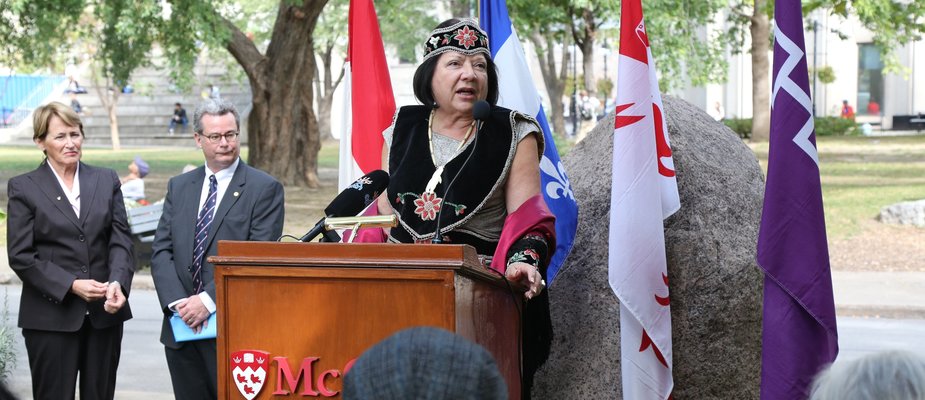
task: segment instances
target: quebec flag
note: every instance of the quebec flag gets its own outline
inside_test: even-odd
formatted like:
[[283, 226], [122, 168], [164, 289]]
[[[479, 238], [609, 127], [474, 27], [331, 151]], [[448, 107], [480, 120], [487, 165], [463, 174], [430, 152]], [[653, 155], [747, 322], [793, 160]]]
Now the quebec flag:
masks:
[[499, 100], [498, 105], [534, 116], [542, 128], [545, 141], [544, 155], [540, 163], [541, 175], [541, 189], [548, 207], [556, 217], [556, 233], [557, 247], [547, 271], [547, 277], [551, 283], [571, 250], [574, 240], [577, 227], [578, 206], [563, 165], [560, 160], [538, 93], [531, 76], [521, 43], [514, 31], [504, 0], [480, 0], [480, 25], [488, 34], [492, 57], [497, 66], [499, 78]]

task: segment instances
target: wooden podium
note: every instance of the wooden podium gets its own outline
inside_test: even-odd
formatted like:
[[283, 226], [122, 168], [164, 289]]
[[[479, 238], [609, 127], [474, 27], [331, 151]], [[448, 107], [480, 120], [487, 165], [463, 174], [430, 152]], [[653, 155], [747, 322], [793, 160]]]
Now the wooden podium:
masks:
[[397, 331], [414, 326], [435, 326], [454, 332], [486, 347], [493, 355], [507, 383], [511, 399], [520, 399], [520, 323], [521, 295], [513, 295], [501, 276], [480, 265], [474, 248], [462, 245], [359, 244], [250, 242], [221, 241], [217, 255], [210, 258], [215, 266], [217, 317], [218, 391], [220, 399], [296, 397], [340, 397], [343, 373], [368, 348]]

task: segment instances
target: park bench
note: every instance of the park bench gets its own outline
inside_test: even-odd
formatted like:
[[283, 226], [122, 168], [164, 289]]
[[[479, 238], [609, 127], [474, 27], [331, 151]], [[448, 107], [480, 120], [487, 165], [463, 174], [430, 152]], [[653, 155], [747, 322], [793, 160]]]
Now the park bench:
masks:
[[162, 213], [163, 203], [162, 203], [127, 209], [127, 214], [131, 232], [133, 237], [134, 253], [136, 261], [136, 267], [139, 268], [150, 264], [152, 253], [151, 246], [153, 242], [156, 229]]
[[916, 131], [918, 132], [925, 128], [925, 115], [920, 114], [915, 118], [911, 118], [909, 121], [912, 126], [915, 127]]

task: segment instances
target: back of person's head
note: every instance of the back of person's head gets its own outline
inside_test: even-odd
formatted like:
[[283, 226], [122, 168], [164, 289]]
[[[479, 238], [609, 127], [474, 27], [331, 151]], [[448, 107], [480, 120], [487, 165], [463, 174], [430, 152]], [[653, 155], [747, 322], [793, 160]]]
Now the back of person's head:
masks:
[[392, 335], [364, 352], [344, 377], [343, 399], [347, 400], [362, 399], [415, 399], [419, 400], [454, 399], [490, 400], [507, 398], [507, 387], [491, 354], [481, 346], [446, 330], [430, 327], [418, 327], [404, 330]]
[[147, 176], [150, 170], [149, 164], [143, 160], [140, 156], [136, 156], [133, 161], [138, 169], [139, 177], [143, 178]]
[[854, 360], [834, 364], [817, 376], [812, 388], [810, 400], [925, 400], [925, 357], [910, 352], [900, 351], [889, 351], [870, 355]]

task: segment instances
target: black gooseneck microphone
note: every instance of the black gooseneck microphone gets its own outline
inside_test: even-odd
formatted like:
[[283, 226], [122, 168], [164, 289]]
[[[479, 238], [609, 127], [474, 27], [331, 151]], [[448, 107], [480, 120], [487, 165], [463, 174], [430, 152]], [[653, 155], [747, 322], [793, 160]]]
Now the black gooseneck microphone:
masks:
[[340, 217], [355, 216], [371, 203], [387, 188], [389, 180], [389, 174], [382, 170], [374, 170], [358, 179], [338, 194], [324, 210], [326, 217], [319, 220], [314, 227], [299, 239], [302, 243], [311, 241], [320, 234], [324, 234], [323, 242], [339, 242], [340, 238], [335, 231], [328, 231], [324, 229], [325, 221], [327, 217]]
[[480, 130], [485, 120], [490, 116], [492, 106], [486, 100], [477, 100], [473, 106], [473, 117], [477, 122], [475, 135], [473, 139], [472, 149], [451, 181], [446, 186], [443, 195], [444, 200], [436, 216], [436, 229], [431, 243], [435, 244], [439, 244], [443, 243], [442, 236], [440, 233], [442, 212], [446, 202], [446, 197], [452, 185], [458, 177], [475, 152]]

